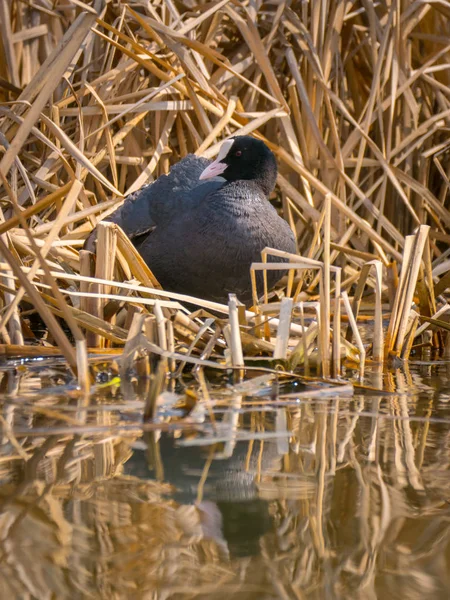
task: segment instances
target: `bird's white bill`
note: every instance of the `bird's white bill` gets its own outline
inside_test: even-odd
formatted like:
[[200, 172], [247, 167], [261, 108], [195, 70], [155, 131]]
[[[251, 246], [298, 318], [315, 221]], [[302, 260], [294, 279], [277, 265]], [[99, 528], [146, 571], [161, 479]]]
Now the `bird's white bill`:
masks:
[[200, 174], [199, 179], [203, 180], [219, 176], [224, 173], [228, 165], [224, 163], [218, 162], [217, 160], [212, 163]]
[[233, 144], [235, 140], [231, 139], [224, 142], [221, 146], [216, 160], [211, 163], [200, 175], [199, 179], [202, 180], [214, 177], [219, 176], [224, 173], [228, 165], [222, 162], [227, 155]]

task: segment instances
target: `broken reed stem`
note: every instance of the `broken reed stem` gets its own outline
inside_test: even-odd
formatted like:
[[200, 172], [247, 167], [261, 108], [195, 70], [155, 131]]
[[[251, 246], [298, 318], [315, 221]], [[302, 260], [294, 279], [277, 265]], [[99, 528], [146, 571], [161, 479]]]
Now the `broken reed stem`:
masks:
[[[84, 401], [85, 406], [89, 404], [90, 380], [91, 380], [88, 365], [88, 352], [86, 340], [75, 340], [76, 356], [78, 371], [78, 383], [80, 387], [81, 394]], [[78, 418], [86, 418], [86, 413], [81, 413]]]
[[382, 284], [383, 266], [380, 261], [373, 261], [372, 264], [375, 270], [375, 311], [374, 332], [372, 352], [372, 357], [374, 361], [383, 363], [384, 345], [383, 323], [382, 306]]
[[[231, 351], [232, 363], [234, 367], [244, 367], [244, 361], [241, 338], [240, 334], [239, 317], [237, 303], [237, 299], [235, 294], [229, 294], [229, 300], [228, 304], [229, 310], [229, 321], [231, 345], [230, 349]], [[243, 370], [239, 368], [239, 379], [243, 379]]]
[[412, 347], [419, 322], [420, 314], [411, 309], [407, 329], [407, 334], [406, 334], [400, 357], [403, 360], [408, 360]]
[[340, 302], [341, 292], [341, 268], [335, 271], [335, 293], [334, 304], [333, 327], [332, 359], [332, 377], [336, 378], [340, 376], [341, 368], [341, 306]]
[[149, 391], [143, 413], [143, 422], [148, 422], [154, 419], [156, 415], [158, 403], [158, 399], [161, 392], [164, 391], [164, 386], [166, 378], [166, 368], [163, 359], [158, 364], [157, 369], [155, 374], [151, 375]]
[[401, 351], [406, 333], [410, 308], [412, 304], [420, 267], [425, 244], [426, 243], [430, 227], [422, 224], [418, 229], [415, 239], [414, 248], [406, 286], [404, 309], [399, 320], [397, 335], [393, 349], [397, 357]]
[[[263, 302], [266, 307], [268, 304], [268, 292], [269, 294], [267, 275], [267, 270], [263, 268], [262, 272], [263, 276]], [[270, 342], [270, 328], [267, 322], [265, 322], [264, 327], [264, 335], [266, 340]], [[267, 264], [267, 250], [266, 248], [262, 250], [261, 255], [262, 264]]]
[[307, 330], [305, 325], [304, 312], [304, 307], [303, 302], [300, 302], [300, 322], [303, 330], [301, 338], [302, 348], [303, 346], [305, 375], [309, 376], [309, 370], [310, 372], [309, 365], [308, 347], [307, 338]]
[[325, 215], [323, 229], [323, 261], [321, 293], [321, 300], [320, 304], [321, 310], [320, 347], [321, 345], [322, 373], [322, 377], [329, 377], [330, 373], [330, 302], [331, 287], [330, 280], [330, 252], [331, 230], [331, 197], [327, 194], [324, 200], [324, 209]]
[[[113, 280], [117, 242], [117, 227], [114, 223], [106, 222], [100, 222], [97, 227], [96, 265], [95, 270], [95, 275], [96, 279]], [[103, 319], [104, 317], [104, 309], [107, 299], [99, 297], [93, 297], [89, 304], [90, 308], [89, 312], [94, 316]], [[99, 335], [90, 333], [88, 336], [88, 345], [94, 347], [105, 347], [105, 339]], [[103, 294], [109, 294], [111, 290], [111, 285], [94, 284], [93, 289], [94, 293]]]
[[[389, 302], [391, 313], [394, 309], [396, 298], [397, 291], [399, 284], [398, 267], [396, 262], [390, 262], [387, 266], [387, 284], [388, 290]], [[406, 262], [403, 258], [403, 264]]]
[[330, 326], [331, 322], [330, 317], [330, 293], [331, 289], [330, 280], [330, 238], [331, 216], [331, 205], [330, 196], [326, 195], [324, 202], [323, 243], [323, 266], [320, 272], [320, 279], [319, 284], [320, 288], [320, 326], [319, 331], [322, 377], [330, 377]]
[[403, 344], [410, 310], [416, 285], [423, 252], [430, 227], [422, 224], [418, 229], [416, 235], [406, 236], [405, 241], [405, 251], [399, 283], [397, 289], [388, 330], [385, 347], [385, 357], [392, 353], [399, 357]]
[[[89, 310], [89, 305], [90, 299], [85, 295], [89, 293], [91, 285], [88, 281], [83, 280], [84, 277], [93, 277], [95, 268], [94, 263], [94, 257], [92, 253], [86, 250], [80, 250], [79, 254], [80, 266], [80, 273], [81, 277], [80, 284], [80, 309], [86, 312], [90, 311]], [[90, 339], [88, 335], [88, 339]]]
[[357, 325], [350, 303], [347, 292], [343, 291], [341, 295], [344, 302], [344, 306], [352, 329], [353, 331], [360, 354], [360, 366], [359, 368], [360, 378], [362, 381], [364, 374], [364, 369], [366, 353]]
[[287, 355], [290, 331], [290, 327], [293, 304], [293, 298], [284, 298], [281, 302], [279, 316], [279, 321], [273, 357], [276, 359], [286, 359]]
[[153, 307], [153, 312], [155, 316], [158, 335], [158, 341], [159, 345], [163, 350], [167, 350], [168, 344], [167, 346], [166, 325], [166, 319], [164, 316], [162, 308], [159, 302], [157, 300]]
[[[143, 331], [145, 324], [145, 320], [149, 316], [140, 311], [134, 311], [132, 320], [121, 358], [120, 365], [120, 374], [121, 380], [125, 382], [127, 380], [129, 371], [133, 366], [136, 353], [138, 353], [141, 347], [141, 339], [143, 335]], [[148, 364], [148, 356], [144, 356], [144, 361]], [[149, 368], [145, 369], [149, 372]]]
[[[362, 297], [365, 288], [367, 284], [368, 277], [373, 266], [375, 272], [375, 296], [374, 319], [373, 354], [374, 361], [383, 362], [383, 334], [382, 311], [382, 265], [381, 261], [376, 260], [364, 263], [353, 297], [352, 310], [356, 321], [357, 320]], [[349, 321], [346, 334], [346, 339], [351, 342], [353, 330]]]
[[[175, 335], [173, 322], [169, 318], [166, 321], [166, 330], [167, 348], [170, 353], [175, 353]], [[175, 373], [176, 367], [176, 361], [171, 357], [168, 361], [168, 369], [171, 374]]]

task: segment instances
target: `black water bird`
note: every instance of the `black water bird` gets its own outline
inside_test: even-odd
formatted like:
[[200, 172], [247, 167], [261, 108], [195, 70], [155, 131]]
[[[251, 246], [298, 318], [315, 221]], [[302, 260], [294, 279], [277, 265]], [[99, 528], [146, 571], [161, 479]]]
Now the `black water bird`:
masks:
[[[171, 172], [127, 197], [123, 205], [105, 220], [119, 224], [132, 241], [165, 290], [223, 303], [228, 302], [228, 293], [235, 293], [242, 302], [248, 305], [252, 301], [250, 270], [251, 263], [261, 261], [261, 251], [267, 246], [292, 253], [296, 252], [295, 238], [287, 222], [280, 217], [268, 199], [275, 186], [277, 167], [274, 155], [263, 142], [248, 136], [239, 136], [223, 142], [215, 162], [190, 154], [173, 166]], [[268, 271], [268, 283], [271, 288], [282, 275], [283, 271]], [[84, 246], [92, 251], [96, 236], [95, 229]], [[258, 275], [259, 293], [262, 293], [262, 276]]]

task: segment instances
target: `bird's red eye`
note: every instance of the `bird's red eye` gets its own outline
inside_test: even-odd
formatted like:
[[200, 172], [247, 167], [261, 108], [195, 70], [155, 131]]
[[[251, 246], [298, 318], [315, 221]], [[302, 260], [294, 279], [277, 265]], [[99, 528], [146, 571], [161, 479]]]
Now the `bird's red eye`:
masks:
[[237, 150], [235, 153], [235, 156], [239, 156], [238, 157], [242, 155], [242, 151], [241, 150]]

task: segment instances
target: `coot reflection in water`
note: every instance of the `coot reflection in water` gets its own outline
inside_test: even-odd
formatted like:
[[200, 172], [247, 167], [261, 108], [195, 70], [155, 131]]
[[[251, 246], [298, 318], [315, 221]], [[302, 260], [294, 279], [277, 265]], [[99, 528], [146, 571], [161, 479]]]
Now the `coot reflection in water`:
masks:
[[[204, 487], [202, 501], [196, 505], [203, 513], [203, 520], [207, 524], [206, 531], [213, 534], [216, 539], [223, 537], [231, 557], [248, 556], [260, 553], [260, 538], [274, 526], [269, 511], [269, 502], [259, 497], [256, 481], [258, 468], [279, 468], [281, 457], [278, 456], [276, 442], [265, 440], [261, 455], [260, 445], [256, 441], [250, 456], [248, 443], [238, 442], [231, 457], [212, 461]], [[197, 447], [179, 447], [172, 436], [163, 434], [158, 443], [164, 470], [164, 481], [174, 486], [173, 498], [181, 504], [188, 505], [196, 503], [199, 485], [209, 452]], [[135, 449], [131, 457], [124, 466], [125, 473], [144, 479], [154, 477], [154, 471], [149, 466], [149, 449]]]

